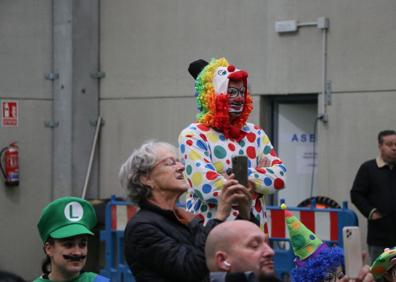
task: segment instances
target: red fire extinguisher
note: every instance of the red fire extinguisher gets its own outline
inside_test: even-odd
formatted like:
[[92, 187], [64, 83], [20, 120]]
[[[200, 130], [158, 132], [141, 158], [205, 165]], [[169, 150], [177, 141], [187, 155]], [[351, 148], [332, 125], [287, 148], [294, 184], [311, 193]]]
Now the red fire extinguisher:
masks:
[[9, 146], [2, 149], [0, 153], [0, 168], [4, 177], [5, 181], [5, 184], [11, 186], [15, 186], [19, 184], [19, 156], [18, 149], [19, 149], [15, 141], [9, 145]]

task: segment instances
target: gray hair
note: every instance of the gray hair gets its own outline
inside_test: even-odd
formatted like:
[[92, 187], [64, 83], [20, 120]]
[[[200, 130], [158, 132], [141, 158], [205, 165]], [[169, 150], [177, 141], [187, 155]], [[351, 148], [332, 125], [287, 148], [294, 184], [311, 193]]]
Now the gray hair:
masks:
[[177, 149], [172, 145], [168, 143], [154, 140], [150, 140], [143, 143], [138, 149], [134, 150], [130, 156], [124, 163], [121, 167], [119, 173], [119, 177], [122, 187], [127, 190], [129, 198], [133, 201], [138, 203], [151, 197], [151, 187], [146, 185], [141, 182], [141, 176], [148, 174], [157, 160], [156, 152], [159, 147], [166, 148], [176, 153]]

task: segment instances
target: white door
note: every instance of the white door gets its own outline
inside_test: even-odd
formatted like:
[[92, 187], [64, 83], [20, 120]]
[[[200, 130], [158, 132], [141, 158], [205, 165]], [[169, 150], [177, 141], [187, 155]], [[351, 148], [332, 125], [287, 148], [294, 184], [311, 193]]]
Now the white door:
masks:
[[315, 189], [317, 161], [314, 155], [315, 149], [315, 133], [314, 126], [316, 125], [315, 121], [317, 114], [317, 103], [279, 103], [276, 112], [277, 128], [276, 132], [277, 148], [279, 156], [286, 165], [287, 169], [287, 175], [286, 188], [278, 193], [278, 199], [285, 199], [288, 206], [296, 206], [305, 199], [310, 198], [311, 194], [315, 195]]

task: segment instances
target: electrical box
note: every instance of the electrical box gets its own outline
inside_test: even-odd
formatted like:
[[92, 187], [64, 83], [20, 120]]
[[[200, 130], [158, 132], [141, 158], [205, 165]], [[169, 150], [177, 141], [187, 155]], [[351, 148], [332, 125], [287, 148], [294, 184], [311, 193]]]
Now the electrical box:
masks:
[[329, 19], [324, 17], [319, 17], [317, 20], [317, 27], [320, 29], [328, 29], [329, 27]]
[[276, 21], [275, 24], [275, 31], [279, 33], [292, 32], [296, 32], [297, 30], [297, 21], [295, 20], [287, 20], [283, 21]]

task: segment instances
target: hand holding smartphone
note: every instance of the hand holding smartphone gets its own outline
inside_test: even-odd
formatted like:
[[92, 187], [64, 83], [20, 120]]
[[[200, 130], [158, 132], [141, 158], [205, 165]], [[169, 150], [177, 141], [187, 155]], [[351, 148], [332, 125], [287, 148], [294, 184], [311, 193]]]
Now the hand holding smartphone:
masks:
[[242, 185], [246, 187], [248, 186], [248, 160], [246, 156], [234, 156], [232, 159], [232, 169], [235, 176], [235, 179]]
[[344, 248], [345, 270], [346, 274], [351, 278], [357, 278], [359, 273], [363, 266], [363, 262], [361, 244], [361, 238], [360, 231], [359, 227], [355, 226], [345, 226], [343, 229], [343, 242]]

